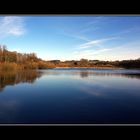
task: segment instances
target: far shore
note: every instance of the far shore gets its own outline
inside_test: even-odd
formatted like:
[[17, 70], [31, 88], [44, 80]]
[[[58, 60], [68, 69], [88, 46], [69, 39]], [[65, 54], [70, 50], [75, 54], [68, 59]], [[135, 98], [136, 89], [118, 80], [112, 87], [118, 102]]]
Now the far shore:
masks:
[[62, 69], [60, 68], [67, 68], [65, 69], [70, 68], [81, 68], [88, 69], [86, 68], [90, 69], [94, 69], [92, 68], [99, 69], [124, 69], [126, 68], [114, 67], [54, 67], [56, 68], [60, 69], [58, 68]]

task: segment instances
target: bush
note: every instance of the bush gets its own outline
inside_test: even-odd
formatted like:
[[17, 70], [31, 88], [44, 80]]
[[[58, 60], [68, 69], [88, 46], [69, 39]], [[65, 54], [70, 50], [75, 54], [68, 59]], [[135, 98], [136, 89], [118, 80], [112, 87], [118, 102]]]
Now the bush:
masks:
[[54, 68], [55, 66], [53, 63], [49, 62], [44, 62], [40, 61], [39, 63], [38, 61], [38, 69], [43, 69]]
[[23, 68], [24, 69], [37, 69], [38, 68], [38, 64], [35, 62], [26, 62], [25, 64], [21, 65]]

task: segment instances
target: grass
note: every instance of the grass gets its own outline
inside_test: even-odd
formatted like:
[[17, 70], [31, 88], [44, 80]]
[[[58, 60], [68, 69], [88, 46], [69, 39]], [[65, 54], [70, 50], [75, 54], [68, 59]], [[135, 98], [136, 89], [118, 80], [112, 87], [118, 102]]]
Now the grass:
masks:
[[40, 61], [41, 62], [26, 62], [22, 64], [18, 64], [13, 62], [10, 62], [0, 63], [0, 71], [13, 71], [17, 70], [32, 69], [46, 69], [53, 68], [56, 66], [52, 63], [50, 63], [46, 62], [48, 63], [44, 62]]
[[[68, 68], [72, 68], [76, 66], [74, 66], [70, 66], [65, 64], [66, 65], [60, 65], [58, 66], [53, 63], [49, 62], [40, 61], [38, 62], [26, 62], [19, 64], [12, 62], [8, 62], [0, 63], [0, 71], [10, 71], [23, 70], [38, 69], [46, 69], [59, 67], [62, 68], [66, 68], [64, 67]], [[88, 66], [84, 66], [80, 65], [82, 66], [77, 66], [75, 67], [78, 68], [97, 68], [101, 69], [106, 68], [121, 68], [119, 67], [118, 67], [110, 65], [100, 65]]]
[[0, 70], [3, 71], [13, 71], [19, 69], [20, 69], [20, 65], [19, 67], [16, 63], [9, 63], [8, 62], [0, 64]]

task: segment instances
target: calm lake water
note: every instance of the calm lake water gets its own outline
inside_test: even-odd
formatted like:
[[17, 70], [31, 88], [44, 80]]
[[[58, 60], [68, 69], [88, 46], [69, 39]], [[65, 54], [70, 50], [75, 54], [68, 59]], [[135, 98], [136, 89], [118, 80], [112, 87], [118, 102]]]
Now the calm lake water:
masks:
[[140, 123], [140, 70], [127, 70], [121, 69], [116, 70], [106, 69], [102, 70], [92, 69], [52, 69], [50, 70], [28, 71], [24, 71], [5, 73], [0, 73], [0, 123], [3, 124], [56, 124], [110, 124]]

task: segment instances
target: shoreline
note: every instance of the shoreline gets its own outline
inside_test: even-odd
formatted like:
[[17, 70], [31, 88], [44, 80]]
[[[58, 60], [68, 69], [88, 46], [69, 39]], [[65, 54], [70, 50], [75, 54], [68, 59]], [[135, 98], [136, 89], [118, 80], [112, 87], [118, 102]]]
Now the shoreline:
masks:
[[53, 69], [57, 68], [55, 69], [67, 68], [65, 69], [73, 68], [77, 68], [90, 69], [124, 69], [126, 68], [113, 67], [56, 67]]

